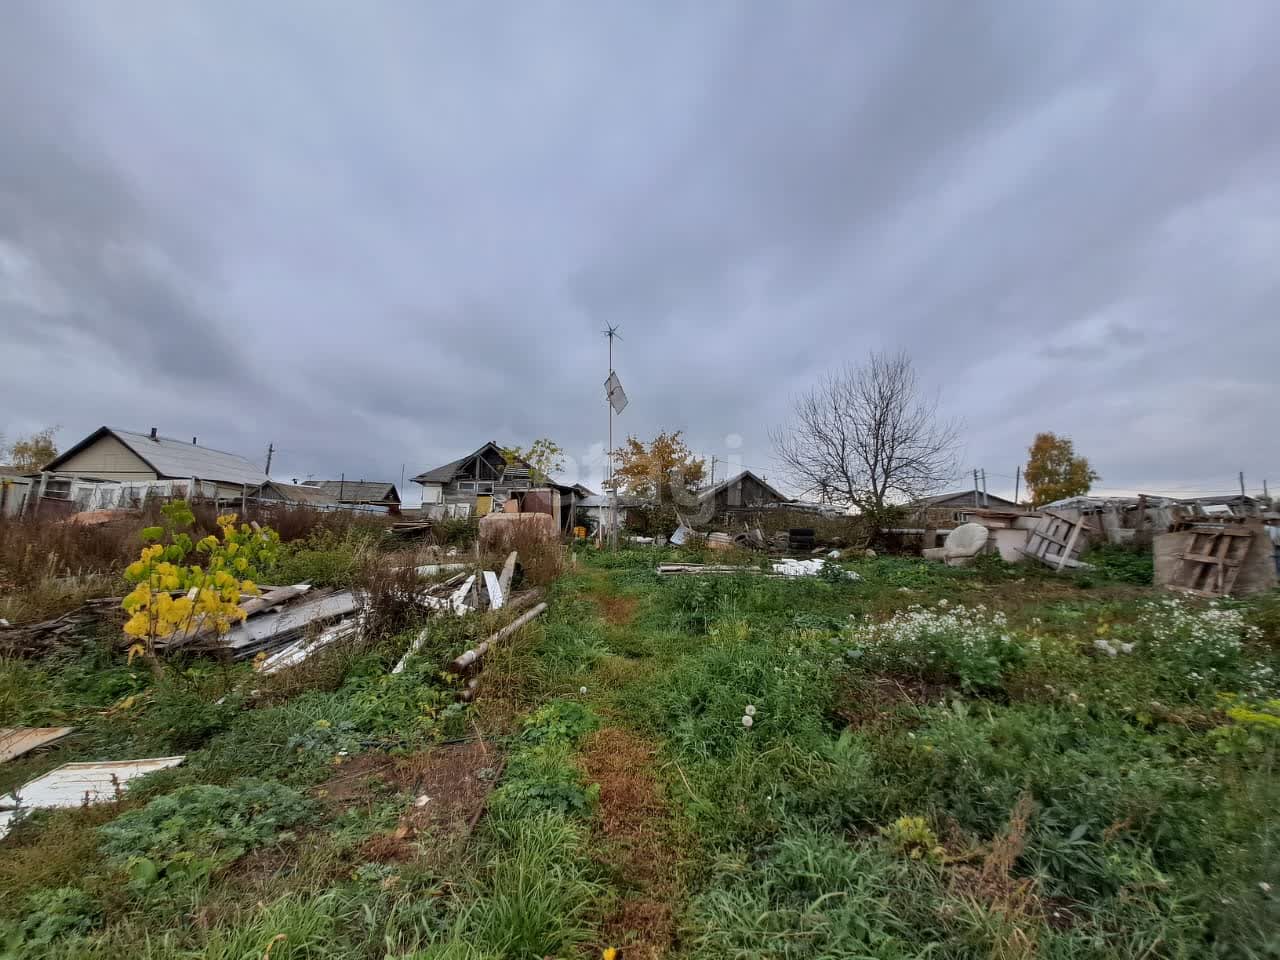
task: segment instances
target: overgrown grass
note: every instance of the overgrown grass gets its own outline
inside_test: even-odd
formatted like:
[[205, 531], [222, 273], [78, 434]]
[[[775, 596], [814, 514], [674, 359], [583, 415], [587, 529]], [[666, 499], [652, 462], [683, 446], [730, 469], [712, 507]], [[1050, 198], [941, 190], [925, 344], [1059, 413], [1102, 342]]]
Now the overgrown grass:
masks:
[[[3, 788], [65, 760], [182, 751], [187, 763], [141, 782], [118, 804], [32, 816], [0, 844], [0, 930], [31, 957], [477, 959], [591, 956], [625, 936], [628, 957], [789, 958], [1259, 958], [1280, 955], [1280, 781], [1275, 598], [1202, 605], [1099, 576], [1093, 586], [994, 561], [957, 570], [897, 556], [847, 562], [863, 579], [660, 578], [652, 566], [679, 551], [576, 549], [574, 565], [549, 586], [549, 614], [487, 657], [476, 704], [455, 705], [458, 683], [439, 668], [497, 622], [480, 616], [434, 620], [424, 649], [403, 675], [389, 675], [415, 627], [394, 622], [369, 646], [325, 654], [294, 677], [246, 685], [247, 668], [188, 662], [157, 682], [104, 643], [43, 662], [0, 662], [0, 705], [15, 722], [74, 723], [78, 733], [53, 749], [5, 765]], [[443, 740], [482, 739], [503, 772], [461, 854], [433, 860], [430, 837], [385, 844], [425, 786], [364, 783], [379, 765], [430, 753]], [[660, 824], [619, 820], [628, 810], [652, 817], [656, 793], [629, 802], [635, 782], [593, 783], [585, 745], [600, 726], [647, 745], [633, 756], [670, 807]], [[600, 825], [622, 823], [641, 851], [654, 830], [678, 839], [680, 884], [653, 882], [631, 857], [617, 863]], [[293, 556], [317, 572], [329, 540], [313, 540]]]

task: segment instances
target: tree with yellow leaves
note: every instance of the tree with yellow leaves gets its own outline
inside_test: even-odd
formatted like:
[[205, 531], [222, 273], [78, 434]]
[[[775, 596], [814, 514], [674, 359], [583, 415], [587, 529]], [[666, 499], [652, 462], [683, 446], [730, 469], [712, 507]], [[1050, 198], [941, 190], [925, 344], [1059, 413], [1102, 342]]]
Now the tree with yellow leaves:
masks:
[[[238, 523], [235, 513], [217, 517], [220, 536], [208, 535], [195, 543], [186, 531], [195, 520], [188, 503], [178, 500], [163, 507], [164, 524], [142, 530], [144, 544], [139, 557], [124, 570], [125, 580], [136, 585], [121, 604], [128, 617], [124, 627], [125, 634], [135, 639], [129, 656], [143, 655], [158, 675], [162, 671], [156, 653], [156, 640], [181, 642], [205, 632], [224, 633], [245, 615], [239, 605], [241, 593], [258, 595], [256, 579], [276, 562], [279, 534], [268, 528]], [[193, 553], [206, 555], [203, 564], [190, 562]]]
[[691, 501], [702, 482], [705, 470], [705, 460], [694, 455], [686, 445], [680, 430], [672, 432], [662, 432], [647, 444], [633, 436], [628, 436], [623, 446], [612, 452], [615, 465], [614, 478], [627, 494], [651, 498], [660, 503], [682, 503]]

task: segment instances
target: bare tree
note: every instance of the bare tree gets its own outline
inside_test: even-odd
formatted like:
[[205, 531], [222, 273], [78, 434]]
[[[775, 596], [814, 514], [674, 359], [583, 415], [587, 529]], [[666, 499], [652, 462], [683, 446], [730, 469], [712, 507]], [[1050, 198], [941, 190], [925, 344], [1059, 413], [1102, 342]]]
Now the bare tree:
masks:
[[817, 386], [794, 401], [791, 421], [770, 433], [779, 459], [791, 482], [826, 501], [851, 505], [878, 521], [893, 504], [918, 498], [936, 490], [956, 474], [957, 423], [939, 419], [936, 400], [923, 395], [909, 357], [902, 352], [892, 355], [873, 353], [865, 364], [847, 366], [826, 376]]

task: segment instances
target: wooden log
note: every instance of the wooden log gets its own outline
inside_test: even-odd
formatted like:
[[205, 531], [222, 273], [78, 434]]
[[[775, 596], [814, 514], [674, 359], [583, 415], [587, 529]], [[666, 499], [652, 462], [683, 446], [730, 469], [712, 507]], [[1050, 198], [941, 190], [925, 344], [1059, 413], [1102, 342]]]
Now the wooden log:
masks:
[[544, 602], [539, 604], [517, 618], [471, 650], [466, 651], [450, 664], [450, 672], [461, 673], [484, 657], [491, 648], [513, 634], [543, 613], [548, 605]]

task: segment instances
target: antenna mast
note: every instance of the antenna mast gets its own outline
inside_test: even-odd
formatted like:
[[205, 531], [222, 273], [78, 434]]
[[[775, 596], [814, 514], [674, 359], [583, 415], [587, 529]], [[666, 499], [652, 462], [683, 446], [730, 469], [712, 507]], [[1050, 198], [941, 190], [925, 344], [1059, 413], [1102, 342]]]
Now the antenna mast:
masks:
[[[606, 452], [607, 462], [606, 484], [609, 489], [608, 533], [610, 548], [617, 549], [617, 524], [616, 485], [613, 473], [613, 442], [612, 425], [614, 414], [614, 401], [607, 388], [606, 393], [606, 402], [608, 409], [608, 444]], [[618, 333], [618, 325], [608, 323], [604, 332], [608, 341], [608, 371], [606, 384], [614, 377], [613, 354], [614, 339], [622, 339]]]

